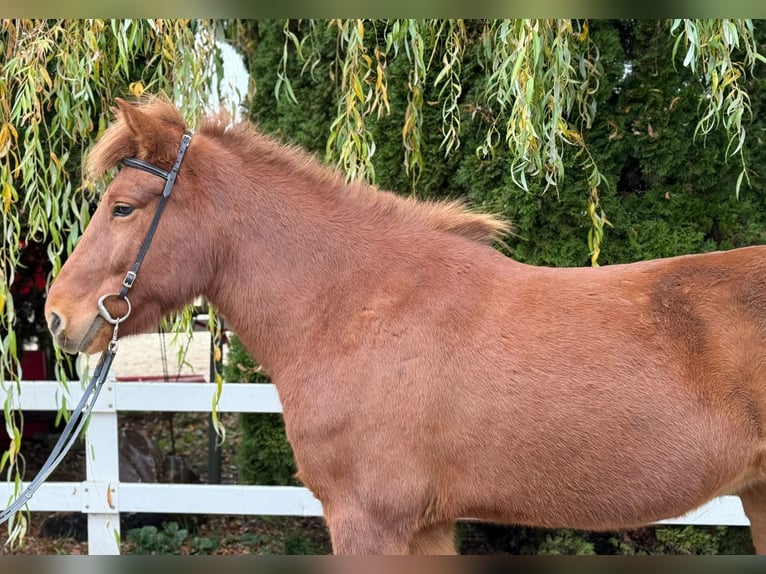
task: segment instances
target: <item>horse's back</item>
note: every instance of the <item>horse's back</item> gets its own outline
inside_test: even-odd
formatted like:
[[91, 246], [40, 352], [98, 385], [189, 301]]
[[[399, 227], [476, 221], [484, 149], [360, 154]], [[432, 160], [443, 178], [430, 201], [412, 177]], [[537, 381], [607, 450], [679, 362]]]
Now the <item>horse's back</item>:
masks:
[[[766, 420], [766, 360], [762, 344], [766, 328], [766, 249], [760, 247], [594, 269], [545, 269], [518, 266], [509, 271], [505, 280], [514, 284], [495, 305], [495, 318], [482, 345], [496, 350], [483, 354], [496, 364], [482, 366], [487, 378], [478, 377], [472, 361], [470, 385], [478, 387], [472, 396], [478, 408], [467, 407], [464, 414], [474, 436], [472, 448], [484, 469], [499, 468], [505, 492], [515, 500], [529, 498], [533, 505], [517, 511], [517, 519], [546, 507], [549, 517], [535, 516], [532, 522], [547, 521], [547, 525], [571, 524], [575, 517], [587, 517], [578, 525], [589, 528], [599, 523], [622, 524], [660, 518], [656, 513], [676, 509], [681, 513], [728, 489], [737, 489], [747, 481], [766, 478], [762, 454], [764, 450], [763, 424]], [[538, 480], [545, 480], [545, 493], [535, 492]], [[480, 444], [494, 444], [494, 450], [482, 450]]]

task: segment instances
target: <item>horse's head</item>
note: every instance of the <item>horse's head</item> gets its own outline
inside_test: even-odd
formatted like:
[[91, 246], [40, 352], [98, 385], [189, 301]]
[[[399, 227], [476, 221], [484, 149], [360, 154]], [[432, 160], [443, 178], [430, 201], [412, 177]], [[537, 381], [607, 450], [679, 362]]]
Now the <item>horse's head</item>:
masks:
[[[109, 185], [78, 245], [57, 276], [48, 294], [45, 312], [49, 327], [59, 346], [68, 352], [94, 353], [105, 349], [113, 330], [104, 317], [107, 313], [116, 318], [125, 316], [128, 304], [116, 296], [123, 288], [126, 274], [135, 264], [143, 241], [148, 233], [166, 185], [165, 179], [138, 164], [126, 162]], [[142, 333], [155, 326], [161, 317], [187, 303], [201, 291], [211, 266], [195, 261], [195, 254], [202, 258], [199, 240], [205, 233], [194, 227], [199, 225], [194, 195], [194, 141], [185, 156], [135, 281], [127, 295], [133, 310], [120, 326], [120, 334]], [[117, 120], [105, 133], [88, 156], [86, 172], [89, 177], [98, 176], [127, 158], [135, 158], [169, 173], [178, 157], [185, 126], [174, 106], [155, 100], [138, 107], [118, 99]], [[99, 299], [112, 294], [103, 301], [104, 310], [99, 311]]]

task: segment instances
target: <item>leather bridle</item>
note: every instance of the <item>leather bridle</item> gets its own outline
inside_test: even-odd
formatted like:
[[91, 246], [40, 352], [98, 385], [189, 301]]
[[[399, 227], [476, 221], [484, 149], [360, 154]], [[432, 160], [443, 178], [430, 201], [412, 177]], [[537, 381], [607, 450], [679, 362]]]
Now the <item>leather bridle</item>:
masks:
[[[117, 329], [118, 325], [130, 314], [131, 305], [127, 295], [134, 283], [140, 268], [155, 234], [157, 227], [174, 184], [186, 151], [191, 141], [191, 133], [185, 133], [182, 138], [175, 162], [169, 172], [162, 169], [146, 161], [135, 158], [126, 158], [121, 161], [124, 166], [142, 170], [159, 177], [163, 178], [166, 182], [151, 224], [141, 245], [135, 262], [124, 278], [120, 292], [116, 294], [107, 294], [100, 297], [98, 304], [100, 315]], [[121, 317], [115, 318], [105, 309], [104, 300], [114, 296], [125, 301], [127, 305], [127, 312]]]

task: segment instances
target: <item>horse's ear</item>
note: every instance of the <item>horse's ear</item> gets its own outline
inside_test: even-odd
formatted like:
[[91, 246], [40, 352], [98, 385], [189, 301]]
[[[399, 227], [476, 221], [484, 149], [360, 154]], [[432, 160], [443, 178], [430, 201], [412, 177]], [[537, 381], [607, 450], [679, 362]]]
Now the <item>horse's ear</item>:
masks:
[[138, 155], [155, 158], [156, 153], [161, 147], [161, 143], [165, 138], [167, 130], [163, 128], [161, 120], [144, 112], [138, 107], [119, 97], [115, 99], [117, 106], [112, 108], [116, 116], [122, 119], [125, 124], [132, 133], [135, 139]]

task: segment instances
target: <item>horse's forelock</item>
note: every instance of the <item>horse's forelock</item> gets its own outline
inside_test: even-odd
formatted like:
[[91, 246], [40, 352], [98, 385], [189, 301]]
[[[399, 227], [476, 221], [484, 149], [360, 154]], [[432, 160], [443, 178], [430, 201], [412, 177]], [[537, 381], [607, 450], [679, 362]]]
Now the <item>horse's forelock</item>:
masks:
[[94, 181], [101, 177], [105, 172], [113, 167], [123, 159], [130, 156], [135, 155], [135, 148], [134, 139], [123, 123], [118, 120], [107, 129], [88, 153], [84, 166], [84, 178], [88, 181]]

